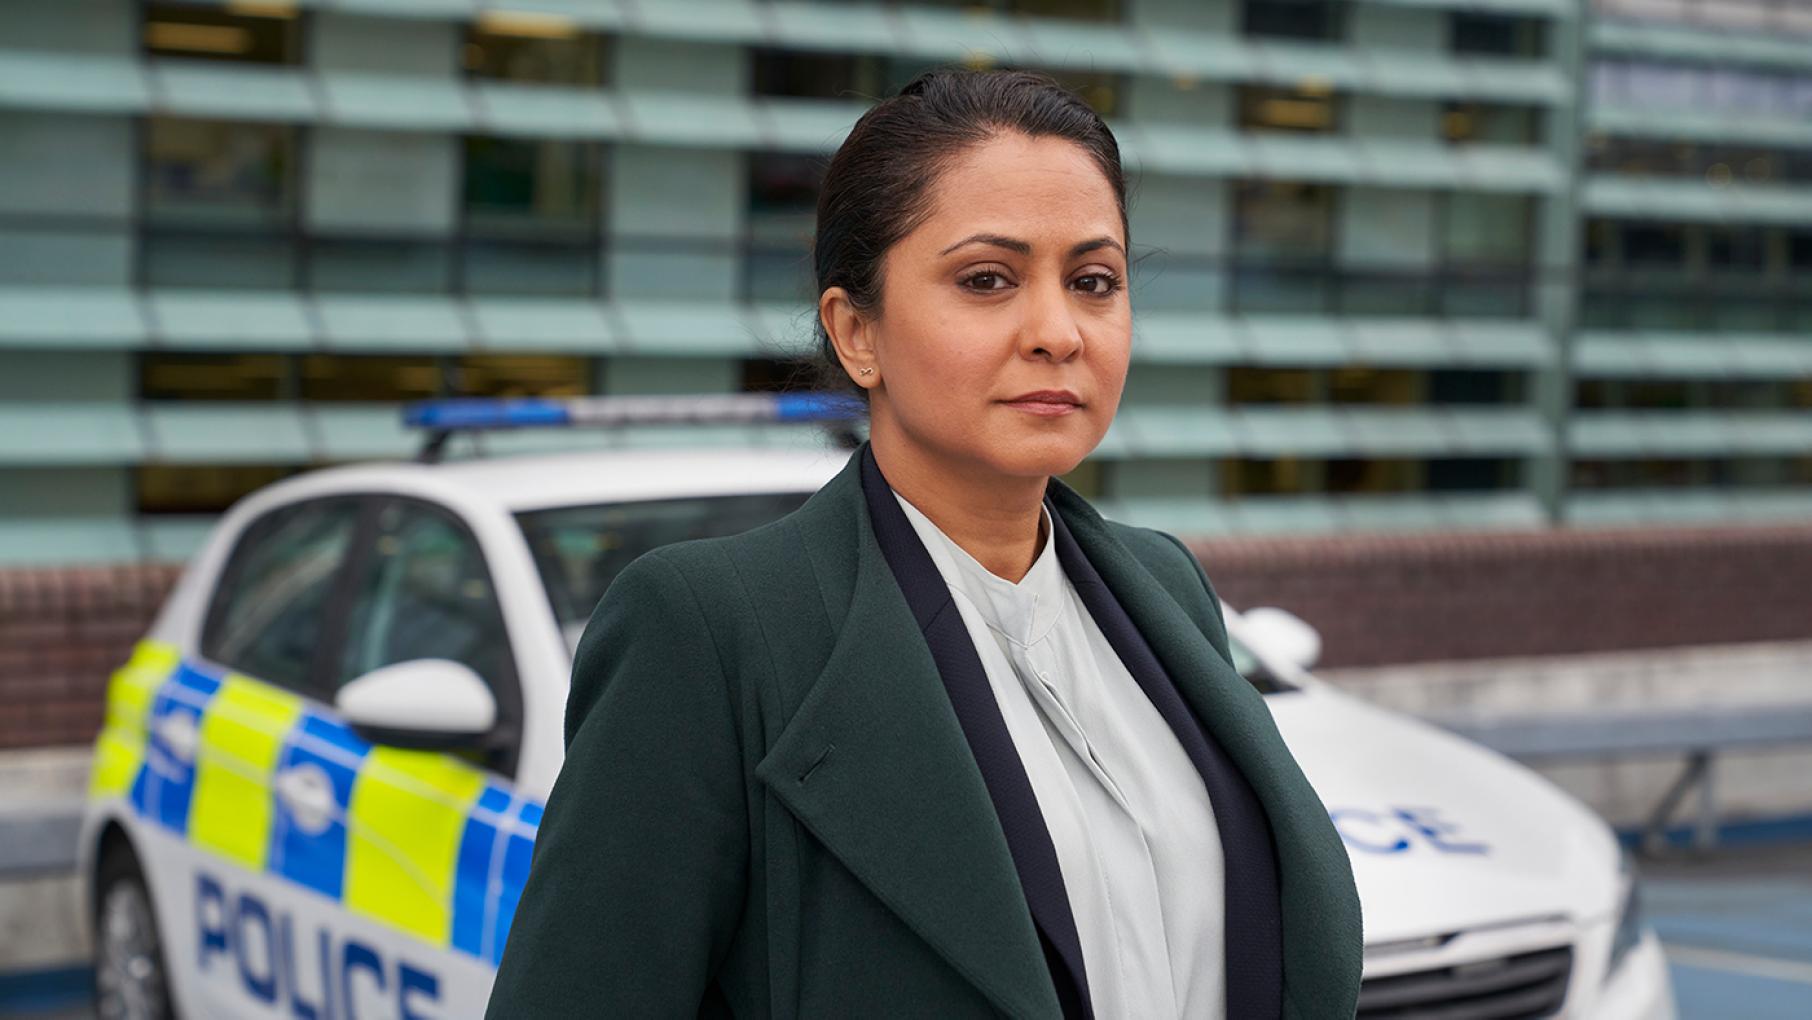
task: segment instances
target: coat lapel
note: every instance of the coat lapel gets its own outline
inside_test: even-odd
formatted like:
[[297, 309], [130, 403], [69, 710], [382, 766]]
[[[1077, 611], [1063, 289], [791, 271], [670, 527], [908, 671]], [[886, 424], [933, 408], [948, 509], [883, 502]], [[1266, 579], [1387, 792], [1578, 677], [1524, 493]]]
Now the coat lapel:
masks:
[[1315, 1003], [1329, 988], [1339, 992], [1356, 979], [1359, 906], [1345, 851], [1320, 799], [1283, 742], [1263, 698], [1212, 645], [1169, 591], [1109, 530], [1107, 523], [1081, 496], [1054, 478], [1048, 492], [1075, 540], [1149, 645], [1192, 710], [1246, 779], [1269, 820], [1277, 848], [1283, 931], [1285, 1016], [1296, 1015], [1292, 999]]
[[[755, 772], [779, 800], [869, 889], [1007, 1015], [1026, 1018], [1056, 1016], [1061, 1010], [1004, 834], [924, 637], [875, 538], [859, 483], [860, 452], [797, 513], [829, 600], [848, 592], [848, 606], [829, 659]], [[1357, 939], [1358, 904], [1342, 848], [1324, 809], [1279, 737], [1264, 700], [1214, 648], [1186, 612], [1082, 497], [1054, 478], [1048, 493], [1073, 537], [1148, 643], [1193, 711], [1242, 772], [1265, 810], [1277, 842], [1284, 928], [1286, 1016], [1298, 992], [1345, 987], [1358, 963], [1330, 940], [1349, 922]], [[1326, 879], [1337, 870], [1347, 879], [1337, 887]]]
[[858, 455], [800, 511], [815, 538], [814, 519], [854, 551], [853, 564], [827, 554], [819, 569], [854, 569], [849, 606], [827, 663], [755, 772], [778, 799], [869, 889], [1007, 1015], [1026, 1018], [1057, 1016], [1061, 1007], [1002, 828], [929, 649], [874, 536], [860, 487]]

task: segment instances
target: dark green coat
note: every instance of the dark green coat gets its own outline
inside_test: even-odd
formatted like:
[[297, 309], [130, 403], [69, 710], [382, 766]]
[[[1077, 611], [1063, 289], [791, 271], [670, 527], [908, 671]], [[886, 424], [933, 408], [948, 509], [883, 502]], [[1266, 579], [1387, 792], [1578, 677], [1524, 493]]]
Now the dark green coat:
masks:
[[[926, 643], [873, 536], [855, 457], [794, 514], [739, 536], [671, 544], [638, 558], [612, 583], [577, 648], [566, 726], [567, 756], [539, 830], [533, 863], [491, 997], [488, 1017], [980, 1017], [1057, 1018], [1060, 1006], [1001, 826]], [[1324, 809], [1280, 738], [1261, 696], [1232, 669], [1219, 601], [1196, 559], [1168, 534], [1105, 521], [1074, 491], [1053, 479], [1052, 504], [1194, 710], [1248, 779], [1268, 815], [1278, 847], [1284, 929], [1284, 1016], [1306, 1020], [1353, 1016], [1362, 958], [1359, 904], [1346, 852]]]

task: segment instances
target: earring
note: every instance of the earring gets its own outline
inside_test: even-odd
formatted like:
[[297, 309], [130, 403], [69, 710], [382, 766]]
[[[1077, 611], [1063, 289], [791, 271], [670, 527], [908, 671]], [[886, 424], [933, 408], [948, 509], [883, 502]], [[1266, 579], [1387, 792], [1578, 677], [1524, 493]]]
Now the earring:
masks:
[[872, 374], [874, 371], [874, 367], [864, 367], [859, 369], [859, 374], [864, 376]]

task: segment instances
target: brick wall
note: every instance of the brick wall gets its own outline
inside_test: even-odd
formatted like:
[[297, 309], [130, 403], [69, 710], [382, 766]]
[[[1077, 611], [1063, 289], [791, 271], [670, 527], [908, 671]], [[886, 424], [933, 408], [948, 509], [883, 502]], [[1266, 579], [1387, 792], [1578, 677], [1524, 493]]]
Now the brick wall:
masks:
[[[1192, 542], [1220, 594], [1234, 606], [1277, 605], [1299, 614], [1321, 630], [1327, 667], [1812, 638], [1812, 526], [1744, 527], [1249, 538]], [[0, 570], [0, 748], [81, 743], [91, 739], [100, 722], [105, 680], [148, 626], [179, 569], [169, 564], [103, 568]]]
[[0, 569], [0, 748], [84, 743], [92, 739], [101, 722], [104, 690], [108, 676], [125, 661], [134, 642], [146, 631], [179, 570], [173, 565], [156, 564], [81, 569]]
[[1323, 639], [1322, 665], [1331, 667], [1812, 638], [1812, 525], [1727, 527], [1596, 529], [1221, 540], [1192, 542], [1219, 594], [1236, 607], [1271, 605], [1285, 608], [1315, 625]]

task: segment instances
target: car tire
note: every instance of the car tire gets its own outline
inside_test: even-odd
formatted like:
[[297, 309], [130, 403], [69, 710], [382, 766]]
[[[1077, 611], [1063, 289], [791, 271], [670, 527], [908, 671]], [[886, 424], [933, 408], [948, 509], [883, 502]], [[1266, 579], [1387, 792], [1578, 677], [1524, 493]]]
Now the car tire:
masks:
[[176, 1020], [177, 1015], [171, 998], [164, 957], [152, 899], [135, 855], [122, 843], [109, 848], [98, 869], [94, 907], [94, 974], [97, 1017], [101, 1020]]

